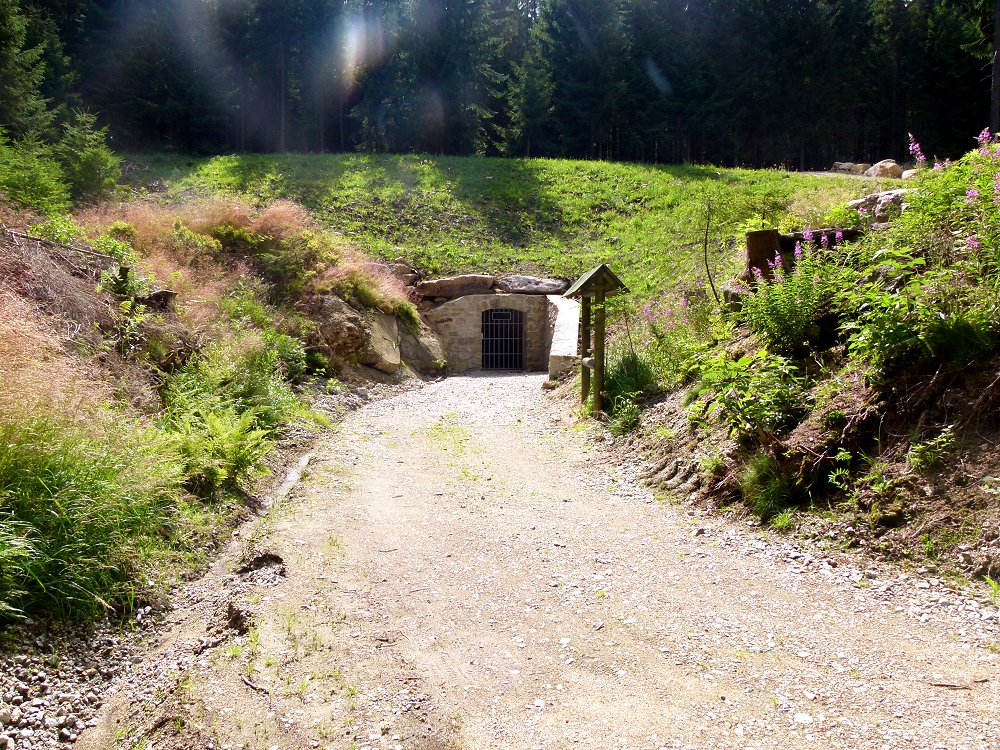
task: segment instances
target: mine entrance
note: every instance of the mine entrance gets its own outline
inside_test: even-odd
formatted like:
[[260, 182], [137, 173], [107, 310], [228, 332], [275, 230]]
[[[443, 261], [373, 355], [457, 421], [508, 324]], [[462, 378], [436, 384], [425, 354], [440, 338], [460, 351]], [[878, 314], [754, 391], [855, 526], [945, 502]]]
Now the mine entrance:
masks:
[[501, 308], [486, 310], [482, 313], [482, 368], [486, 370], [524, 370], [524, 327], [522, 311]]

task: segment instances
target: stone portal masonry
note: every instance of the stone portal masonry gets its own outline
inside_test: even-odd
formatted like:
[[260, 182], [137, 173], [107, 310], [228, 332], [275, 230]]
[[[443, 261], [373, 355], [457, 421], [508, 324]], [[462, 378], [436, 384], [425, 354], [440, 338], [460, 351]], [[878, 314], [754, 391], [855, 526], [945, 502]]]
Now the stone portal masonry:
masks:
[[[571, 363], [576, 352], [576, 339], [574, 323], [578, 318], [578, 307], [572, 301], [535, 294], [491, 294], [468, 295], [451, 300], [426, 313], [425, 318], [440, 338], [448, 364], [449, 375], [462, 374], [482, 369], [482, 313], [487, 310], [504, 308], [520, 311], [524, 316], [524, 358], [526, 369], [533, 371], [549, 371], [551, 376], [555, 376], [550, 365], [550, 354], [561, 357], [555, 365]], [[556, 338], [558, 352], [553, 350], [553, 339], [558, 326], [559, 334]]]

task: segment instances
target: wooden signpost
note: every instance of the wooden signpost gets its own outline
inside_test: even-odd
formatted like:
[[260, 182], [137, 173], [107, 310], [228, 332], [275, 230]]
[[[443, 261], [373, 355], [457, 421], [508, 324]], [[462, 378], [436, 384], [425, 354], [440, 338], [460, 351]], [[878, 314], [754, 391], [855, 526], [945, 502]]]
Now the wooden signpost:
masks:
[[606, 264], [602, 264], [580, 277], [564, 296], [581, 299], [581, 401], [585, 403], [591, 392], [591, 369], [593, 373], [593, 414], [598, 417], [603, 410], [606, 337], [606, 317], [605, 302], [608, 297], [628, 290], [623, 283]]

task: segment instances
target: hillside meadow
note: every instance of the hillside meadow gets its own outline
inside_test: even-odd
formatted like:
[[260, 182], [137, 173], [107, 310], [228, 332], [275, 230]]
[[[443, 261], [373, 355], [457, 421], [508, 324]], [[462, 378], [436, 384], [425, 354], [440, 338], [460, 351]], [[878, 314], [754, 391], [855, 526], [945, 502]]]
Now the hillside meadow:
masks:
[[573, 277], [604, 261], [614, 266], [640, 301], [677, 282], [704, 275], [701, 260], [707, 222], [713, 273], [724, 278], [741, 264], [738, 238], [744, 229], [777, 226], [788, 229], [821, 224], [827, 213], [854, 198], [888, 185], [854, 177], [767, 170], [722, 169], [709, 166], [665, 166], [544, 159], [507, 159], [356, 154], [352, 155], [251, 155], [198, 158], [157, 155], [132, 155], [132, 180], [137, 187], [154, 186], [172, 199], [219, 193], [258, 203], [282, 197], [302, 203], [321, 222], [367, 252], [384, 259], [404, 258], [434, 276], [475, 271], [500, 273], [517, 271]]

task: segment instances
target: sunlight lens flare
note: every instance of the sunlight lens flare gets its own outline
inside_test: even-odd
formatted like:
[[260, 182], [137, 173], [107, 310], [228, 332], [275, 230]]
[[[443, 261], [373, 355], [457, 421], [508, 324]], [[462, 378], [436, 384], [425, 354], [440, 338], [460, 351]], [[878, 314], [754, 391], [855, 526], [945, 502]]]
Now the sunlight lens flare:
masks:
[[342, 47], [343, 53], [342, 67], [343, 73], [342, 85], [349, 92], [356, 88], [359, 77], [365, 69], [379, 64], [387, 58], [388, 51], [387, 34], [382, 20], [369, 15], [357, 15], [348, 21], [345, 27]]

